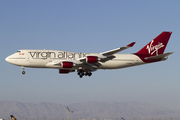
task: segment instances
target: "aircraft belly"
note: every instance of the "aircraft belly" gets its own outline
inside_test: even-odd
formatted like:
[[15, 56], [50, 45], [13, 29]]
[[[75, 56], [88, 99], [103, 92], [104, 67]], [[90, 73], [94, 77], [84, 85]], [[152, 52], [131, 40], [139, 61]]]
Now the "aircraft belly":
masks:
[[30, 60], [28, 66], [29, 67], [33, 67], [42, 68], [46, 68], [46, 66], [45, 65], [49, 62], [46, 60], [37, 59], [35, 60]]
[[10, 63], [18, 66], [28, 66], [29, 65], [28, 62], [27, 63], [25, 59], [15, 59], [10, 61], [13, 63]]
[[117, 55], [115, 59], [108, 61], [104, 63], [101, 63], [102, 65], [101, 69], [115, 69], [129, 67], [139, 65], [144, 63], [145, 62], [141, 62], [143, 61], [138, 57], [134, 55], [131, 54], [129, 55], [124, 56], [126, 55], [122, 56], [123, 55]]
[[121, 68], [128, 67], [133, 65], [134, 64], [129, 62], [123, 61], [109, 61], [105, 63], [102, 63], [102, 69], [116, 69]]

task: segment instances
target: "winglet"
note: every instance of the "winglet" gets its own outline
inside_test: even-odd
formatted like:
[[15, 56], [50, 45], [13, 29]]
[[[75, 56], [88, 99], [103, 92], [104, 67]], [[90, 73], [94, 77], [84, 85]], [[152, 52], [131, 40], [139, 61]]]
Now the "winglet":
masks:
[[126, 46], [129, 47], [133, 47], [136, 42], [133, 42], [128, 45]]

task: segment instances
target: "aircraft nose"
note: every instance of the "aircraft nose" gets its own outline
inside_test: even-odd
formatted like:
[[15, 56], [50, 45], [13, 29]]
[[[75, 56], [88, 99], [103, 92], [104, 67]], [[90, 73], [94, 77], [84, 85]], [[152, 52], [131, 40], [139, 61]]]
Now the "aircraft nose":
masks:
[[6, 56], [5, 61], [7, 61], [9, 63], [13, 64], [14, 62], [15, 61], [11, 59], [11, 55], [7, 57]]
[[7, 56], [5, 60], [8, 62], [8, 58]]
[[5, 61], [9, 62], [9, 58], [7, 57], [6, 56]]

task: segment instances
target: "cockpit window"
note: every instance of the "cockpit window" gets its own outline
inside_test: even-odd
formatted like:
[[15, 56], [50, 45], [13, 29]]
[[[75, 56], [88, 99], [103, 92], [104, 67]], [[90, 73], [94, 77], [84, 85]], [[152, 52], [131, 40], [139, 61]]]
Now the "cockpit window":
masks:
[[22, 51], [17, 51], [19, 53]]

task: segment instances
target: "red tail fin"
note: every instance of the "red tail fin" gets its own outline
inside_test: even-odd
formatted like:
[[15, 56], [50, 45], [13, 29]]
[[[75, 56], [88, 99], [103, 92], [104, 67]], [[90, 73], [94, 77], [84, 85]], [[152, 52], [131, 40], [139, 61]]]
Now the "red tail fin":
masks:
[[159, 35], [149, 43], [145, 46], [139, 51], [138, 50], [137, 54], [144, 54], [148, 55], [153, 56], [161, 54], [163, 54], [165, 49], [170, 37], [172, 32], [163, 32]]

